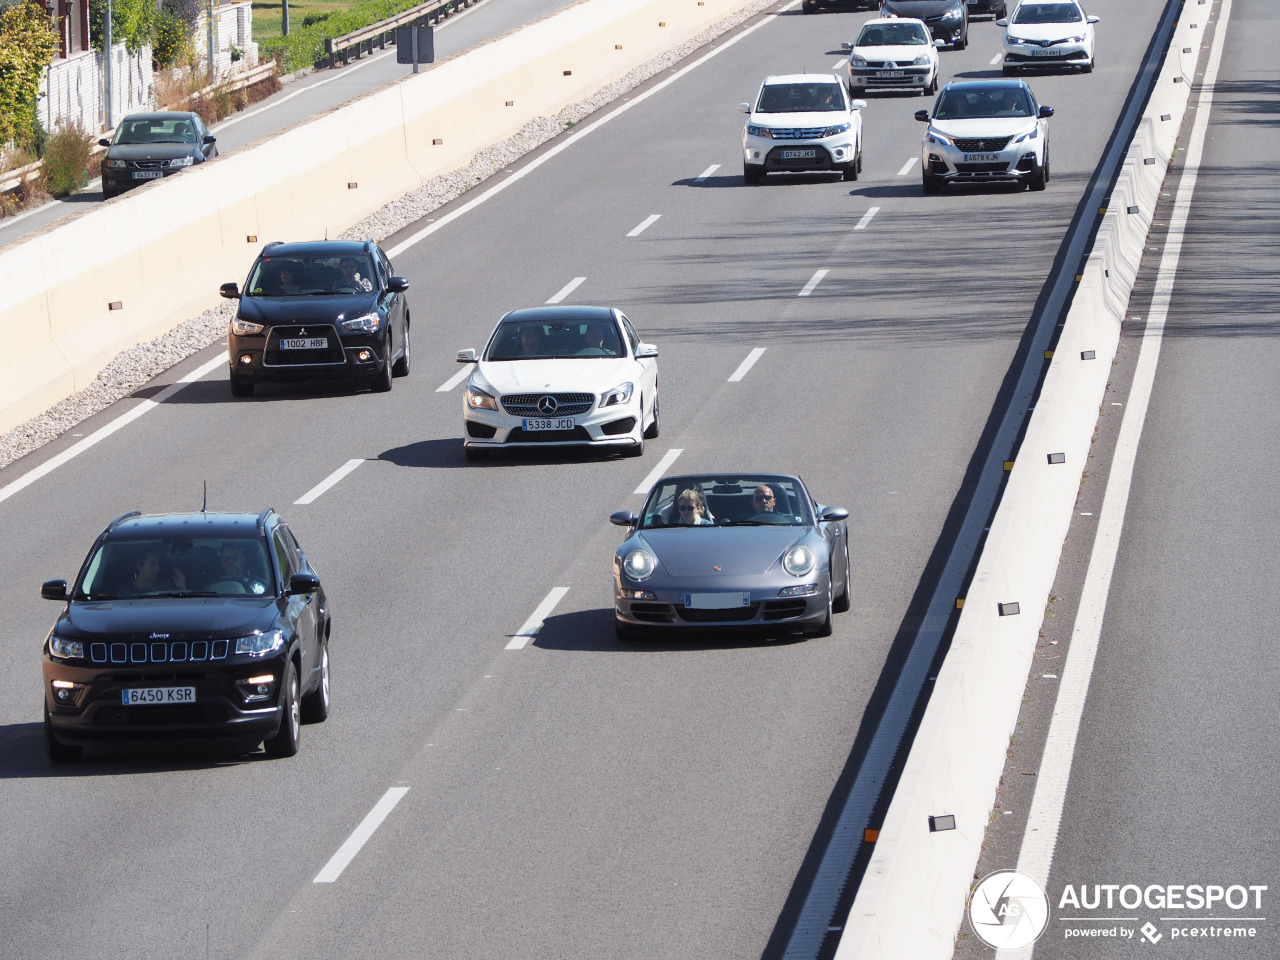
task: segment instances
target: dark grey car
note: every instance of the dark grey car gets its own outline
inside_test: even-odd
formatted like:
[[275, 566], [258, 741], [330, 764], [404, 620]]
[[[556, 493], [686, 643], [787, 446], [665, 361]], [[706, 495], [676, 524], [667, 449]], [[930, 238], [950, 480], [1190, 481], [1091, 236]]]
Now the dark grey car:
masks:
[[688, 475], [664, 478], [654, 485], [640, 514], [623, 511], [611, 515], [611, 522], [631, 529], [614, 556], [615, 626], [620, 641], [646, 634], [696, 627], [721, 629], [748, 628], [830, 635], [832, 613], [849, 609], [851, 584], [845, 509], [818, 505], [798, 477], [763, 472]]
[[211, 135], [198, 114], [193, 112], [162, 111], [129, 115], [120, 122], [112, 139], [99, 139], [100, 145], [108, 148], [101, 162], [102, 189], [104, 199], [109, 199], [135, 186], [176, 173], [217, 156], [216, 138]]
[[881, 16], [919, 19], [925, 23], [934, 39], [943, 41], [956, 50], [964, 49], [967, 45], [968, 31], [968, 7], [963, 0], [882, 0]]

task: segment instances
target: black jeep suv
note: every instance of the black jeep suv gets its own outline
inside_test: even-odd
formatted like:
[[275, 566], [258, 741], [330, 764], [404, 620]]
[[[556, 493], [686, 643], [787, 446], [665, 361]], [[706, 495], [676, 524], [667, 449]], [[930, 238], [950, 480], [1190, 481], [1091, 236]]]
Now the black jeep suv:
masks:
[[70, 592], [64, 579], [44, 582], [40, 595], [67, 604], [45, 641], [43, 651], [45, 745], [51, 761], [68, 761], [79, 757], [84, 746], [100, 742], [190, 738], [263, 744], [270, 755], [291, 756], [298, 751], [300, 722], [322, 722], [329, 714], [330, 697], [328, 644], [331, 622], [324, 591], [287, 524], [269, 508], [260, 514], [205, 513], [145, 515], [133, 512], [115, 519], [96, 539]]
[[266, 244], [250, 270], [243, 292], [234, 282], [221, 285], [221, 296], [241, 301], [228, 333], [231, 392], [236, 396], [250, 396], [257, 382], [335, 377], [364, 379], [376, 393], [392, 390], [392, 378], [408, 375], [410, 363], [410, 317], [406, 293], [409, 281], [394, 274], [387, 256], [373, 240]]

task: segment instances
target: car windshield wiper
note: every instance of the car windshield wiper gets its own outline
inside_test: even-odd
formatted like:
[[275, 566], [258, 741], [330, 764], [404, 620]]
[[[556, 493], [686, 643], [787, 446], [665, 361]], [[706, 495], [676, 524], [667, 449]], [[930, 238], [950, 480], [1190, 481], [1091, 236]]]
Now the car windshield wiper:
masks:
[[77, 601], [88, 602], [104, 601], [120, 599], [119, 596], [107, 594], [82, 594], [74, 595], [72, 599]]
[[148, 597], [169, 598], [208, 598], [221, 596], [219, 593], [211, 591], [174, 591], [164, 593], [143, 595]]
[[194, 145], [194, 141], [182, 140], [156, 140], [148, 142], [156, 143], [173, 144], [175, 143], [180, 144], [189, 144]]

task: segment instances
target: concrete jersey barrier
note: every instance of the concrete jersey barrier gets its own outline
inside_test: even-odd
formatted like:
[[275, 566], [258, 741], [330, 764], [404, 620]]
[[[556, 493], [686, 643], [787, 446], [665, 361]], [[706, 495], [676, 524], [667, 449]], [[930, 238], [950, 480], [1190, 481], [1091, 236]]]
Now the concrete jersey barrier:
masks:
[[556, 114], [748, 5], [749, 0], [586, 0], [543, 19], [218, 160], [132, 192], [0, 250], [0, 336], [8, 347], [0, 364], [0, 433], [8, 430], [86, 386], [120, 352], [162, 334], [217, 303], [220, 282], [241, 278], [265, 241], [332, 237], [376, 210], [439, 175], [464, 167], [477, 152], [514, 134], [532, 119]]

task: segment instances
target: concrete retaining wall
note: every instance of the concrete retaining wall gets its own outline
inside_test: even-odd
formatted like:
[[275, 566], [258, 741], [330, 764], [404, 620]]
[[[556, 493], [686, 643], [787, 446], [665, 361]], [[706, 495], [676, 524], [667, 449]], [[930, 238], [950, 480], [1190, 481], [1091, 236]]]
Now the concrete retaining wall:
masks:
[[[1126, 309], [1161, 186], [1188, 101], [1190, 78], [1204, 31], [1189, 23], [1179, 23], [1149, 102], [1127, 154], [1071, 306], [1034, 411], [969, 588], [953, 640], [847, 921], [836, 960], [950, 960], [1011, 737], [1014, 731], [1035, 648], [1119, 340], [1120, 323]], [[929, 816], [954, 814], [957, 829], [930, 833]], [[999, 604], [1018, 602], [1020, 614], [1000, 617]], [[1065, 463], [1049, 464], [1049, 454], [1065, 453]]]
[[555, 114], [746, 6], [749, 0], [586, 0], [551, 16], [222, 159], [134, 191], [0, 251], [0, 338], [7, 346], [0, 364], [0, 432], [6, 431], [87, 385], [117, 353], [158, 335], [215, 304], [220, 282], [242, 279], [264, 241], [330, 237], [434, 177], [466, 165], [475, 153], [512, 135], [533, 118]]

